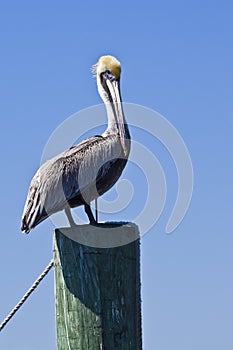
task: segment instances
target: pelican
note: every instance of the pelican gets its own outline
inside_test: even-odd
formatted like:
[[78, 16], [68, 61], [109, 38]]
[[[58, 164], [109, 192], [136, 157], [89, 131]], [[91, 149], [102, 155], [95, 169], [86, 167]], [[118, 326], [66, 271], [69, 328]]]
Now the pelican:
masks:
[[121, 66], [119, 61], [115, 57], [107, 55], [101, 57], [93, 68], [97, 81], [98, 91], [106, 107], [108, 119], [108, 126], [104, 133], [85, 140], [45, 162], [38, 170], [32, 180], [29, 189], [22, 218], [22, 231], [27, 233], [48, 217], [56, 212], [64, 210], [68, 218], [70, 225], [75, 225], [70, 208], [72, 208], [83, 205], [90, 222], [93, 225], [98, 224], [90, 208], [90, 202], [96, 199], [110, 189], [116, 182], [119, 178], [127, 162], [130, 150], [130, 135], [123, 111], [120, 90], [120, 84]]

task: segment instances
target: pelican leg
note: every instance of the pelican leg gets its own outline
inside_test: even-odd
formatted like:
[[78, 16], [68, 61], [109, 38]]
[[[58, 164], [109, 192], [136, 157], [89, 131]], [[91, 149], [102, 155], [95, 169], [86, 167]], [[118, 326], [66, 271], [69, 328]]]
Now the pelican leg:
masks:
[[97, 224], [98, 222], [98, 211], [97, 198], [95, 200], [95, 218]]
[[84, 204], [85, 210], [86, 213], [90, 221], [91, 226], [92, 225], [96, 225], [97, 223], [94, 217], [90, 207], [90, 204], [86, 204], [88, 203]]
[[71, 227], [74, 226], [76, 226], [76, 224], [72, 216], [71, 211], [69, 206], [66, 206], [65, 211], [65, 213], [68, 219], [69, 223]]

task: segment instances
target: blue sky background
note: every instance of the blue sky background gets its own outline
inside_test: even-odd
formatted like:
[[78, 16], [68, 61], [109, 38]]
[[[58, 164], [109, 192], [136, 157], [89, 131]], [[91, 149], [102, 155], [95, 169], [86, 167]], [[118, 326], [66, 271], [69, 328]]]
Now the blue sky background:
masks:
[[[144, 349], [149, 350], [205, 350], [230, 350], [233, 346], [233, 321], [232, 188], [233, 169], [232, 162], [233, 130], [232, 114], [233, 110], [232, 89], [233, 76], [232, 19], [233, 5], [231, 1], [146, 1], [142, 2], [76, 1], [22, 1], [0, 2], [1, 57], [0, 74], [1, 157], [0, 190], [1, 242], [0, 246], [1, 290], [0, 319], [4, 318], [52, 258], [52, 223], [47, 220], [27, 236], [20, 234], [20, 220], [29, 183], [40, 162], [42, 152], [48, 138], [55, 128], [70, 115], [82, 109], [101, 102], [89, 69], [101, 55], [110, 53], [118, 57], [123, 66], [122, 81], [122, 95], [124, 101], [144, 105], [158, 111], [174, 125], [183, 137], [190, 152], [194, 168], [195, 182], [192, 203], [184, 220], [172, 235], [165, 235], [164, 230], [175, 200], [177, 181], [174, 165], [163, 148], [158, 145], [157, 155], [164, 169], [168, 184], [168, 197], [164, 211], [157, 225], [142, 239], [142, 296]], [[55, 349], [55, 337], [53, 276], [51, 272], [0, 335], [0, 348], [6, 350]], [[139, 187], [141, 177], [136, 177], [129, 166], [124, 175], [134, 182], [143, 199], [143, 186]], [[154, 150], [154, 140], [139, 138]], [[121, 220], [120, 214], [113, 219]], [[134, 207], [140, 205], [137, 200]]]

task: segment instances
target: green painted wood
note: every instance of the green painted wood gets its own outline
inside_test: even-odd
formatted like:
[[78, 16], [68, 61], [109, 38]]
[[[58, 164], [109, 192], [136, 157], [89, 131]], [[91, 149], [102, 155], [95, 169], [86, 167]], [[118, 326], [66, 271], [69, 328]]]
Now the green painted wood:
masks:
[[[140, 272], [140, 243], [139, 238], [128, 244], [113, 248], [96, 248], [81, 244], [62, 234], [75, 229], [55, 229], [54, 242], [55, 286], [56, 326], [57, 346], [58, 350], [138, 350], [142, 350], [141, 331]], [[140, 236], [135, 224], [128, 224], [120, 226], [120, 235], [130, 235], [130, 231], [133, 238]], [[81, 225], [76, 227], [73, 237], [77, 240], [78, 236], [86, 233], [86, 238], [96, 229], [89, 225]], [[102, 230], [109, 230], [108, 225], [103, 224]]]

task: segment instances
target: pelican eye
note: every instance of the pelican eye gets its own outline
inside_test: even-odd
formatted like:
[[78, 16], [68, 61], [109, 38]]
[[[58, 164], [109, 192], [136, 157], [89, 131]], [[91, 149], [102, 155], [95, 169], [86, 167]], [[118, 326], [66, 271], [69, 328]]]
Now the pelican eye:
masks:
[[115, 77], [112, 72], [108, 69], [106, 70], [101, 74], [101, 78], [103, 79], [104, 77], [105, 81], [107, 79], [111, 81], [114, 81], [115, 79]]

